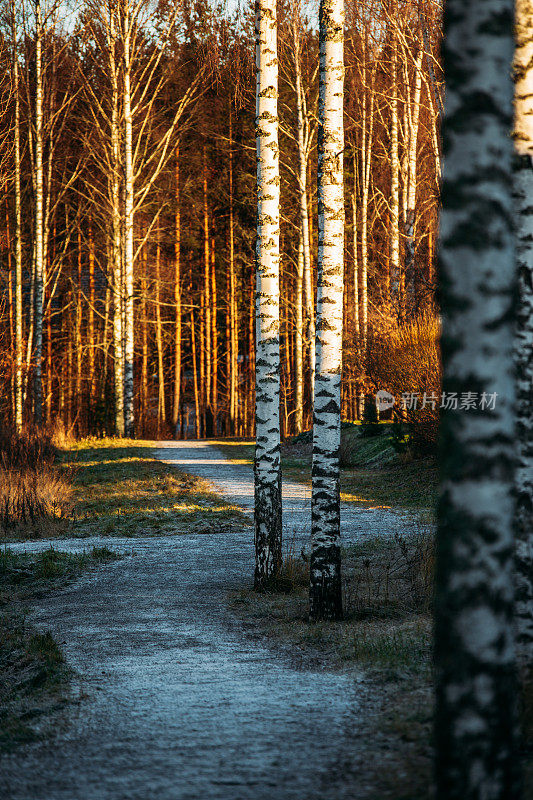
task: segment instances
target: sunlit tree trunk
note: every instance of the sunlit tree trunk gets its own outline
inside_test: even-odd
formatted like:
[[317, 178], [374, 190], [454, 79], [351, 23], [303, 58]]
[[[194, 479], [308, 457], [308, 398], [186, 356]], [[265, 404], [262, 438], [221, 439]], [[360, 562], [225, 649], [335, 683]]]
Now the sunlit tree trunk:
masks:
[[178, 142], [175, 149], [175, 227], [174, 250], [174, 302], [175, 306], [174, 337], [174, 383], [173, 414], [172, 418], [174, 437], [178, 438], [179, 417], [180, 409], [181, 369], [182, 354], [181, 283], [181, 213], [180, 190], [180, 151]]
[[142, 246], [141, 261], [142, 265], [141, 280], [141, 310], [140, 308], [142, 326], [141, 351], [141, 400], [143, 431], [145, 434], [148, 414], [148, 325], [147, 302], [147, 259], [146, 244]]
[[95, 355], [96, 350], [95, 331], [95, 247], [93, 235], [92, 215], [89, 215], [88, 227], [89, 247], [89, 296], [88, 319], [88, 346], [89, 368], [89, 430], [92, 425], [92, 416], [94, 409], [96, 394]]
[[43, 231], [44, 176], [43, 167], [43, 93], [42, 48], [43, 30], [40, 0], [36, 0], [35, 5], [35, 85], [34, 134], [35, 206], [34, 233], [35, 263], [34, 311], [34, 390], [33, 395], [34, 409], [34, 420], [36, 425], [41, 425], [43, 420], [42, 357], [43, 331], [43, 307], [45, 274]]
[[214, 225], [212, 225], [210, 258], [211, 268], [211, 302], [212, 306], [211, 321], [212, 364], [212, 373], [211, 384], [212, 396], [211, 400], [213, 419], [213, 436], [218, 434], [218, 344], [217, 315], [217, 295], [216, 272]]
[[20, 103], [19, 70], [15, 13], [15, 0], [11, 0], [11, 15], [13, 46], [13, 89], [15, 105], [14, 112], [14, 183], [15, 205], [15, 416], [15, 426], [18, 431], [22, 431], [23, 421], [23, 317], [22, 294], [22, 228], [21, 205], [21, 159], [20, 136]]
[[339, 455], [340, 446], [343, 309], [344, 234], [343, 152], [344, 148], [343, 114], [344, 80], [343, 44], [344, 7], [343, 0], [320, 0], [319, 52], [320, 56], [318, 169], [318, 228], [317, 355], [314, 414], [312, 484], [312, 532], [310, 574], [310, 616], [312, 620], [342, 618], [340, 527]]
[[443, 57], [446, 82], [446, 112], [443, 126], [445, 161], [443, 174], [440, 265], [442, 328], [443, 392], [477, 393], [476, 409], [443, 409], [440, 454], [441, 484], [438, 514], [435, 614], [436, 717], [435, 721], [437, 800], [511, 800], [518, 798], [517, 773], [513, 623], [513, 574], [514, 392], [512, 368], [514, 298], [516, 282], [511, 181], [512, 86], [511, 81], [513, 0], [447, 0], [444, 21]]
[[113, 327], [114, 373], [115, 429], [116, 436], [124, 437], [124, 359], [123, 336], [123, 283], [121, 229], [120, 185], [121, 165], [118, 66], [115, 55], [118, 41], [114, 8], [110, 7], [109, 16], [109, 34], [108, 55], [110, 63], [110, 75], [112, 84], [111, 131], [111, 151], [112, 155], [111, 186], [112, 283], [113, 289]]
[[298, 434], [303, 430], [303, 287], [304, 265], [304, 256], [303, 237], [300, 229], [298, 245], [297, 270], [296, 274], [295, 305], [295, 433]]
[[236, 435], [237, 409], [238, 351], [238, 333], [235, 262], [234, 241], [234, 200], [233, 177], [233, 141], [232, 118], [232, 104], [230, 98], [229, 107], [229, 237], [229, 325], [230, 329], [229, 344], [229, 362], [228, 367], [229, 395], [230, 435]]
[[125, 324], [124, 337], [124, 424], [125, 436], [134, 437], [134, 238], [134, 185], [133, 162], [133, 127], [131, 87], [131, 55], [133, 44], [132, 39], [134, 26], [130, 12], [128, 0], [123, 5], [122, 31], [123, 51], [123, 96], [124, 118], [124, 178], [125, 194], [124, 217], [124, 320]]
[[400, 172], [399, 151], [398, 89], [397, 80], [397, 44], [394, 38], [392, 58], [391, 113], [390, 156], [391, 182], [389, 243], [390, 259], [390, 279], [391, 301], [399, 316], [400, 313], [400, 252], [399, 229], [399, 212], [400, 208], [399, 191], [399, 176]]
[[517, 218], [519, 299], [515, 356], [517, 375], [517, 436], [518, 448], [516, 528], [516, 568], [517, 578], [516, 607], [519, 660], [533, 672], [533, 60], [533, 0], [517, 0], [516, 5], [515, 108], [515, 191]]
[[[301, 19], [298, 7], [293, 13], [293, 36], [297, 117], [298, 171], [298, 188], [301, 236], [300, 243], [303, 273], [302, 280], [305, 287], [306, 312], [308, 320], [309, 362], [311, 403], [313, 403], [316, 356], [315, 351], [315, 308], [311, 256], [311, 250], [307, 188], [307, 171], [309, 156], [309, 129], [301, 71], [301, 52], [300, 35]], [[298, 386], [303, 379], [303, 359], [297, 355], [297, 370], [301, 365], [302, 375], [298, 372], [296, 378], [297, 385], [296, 400], [296, 433], [303, 429], [303, 385], [300, 393]], [[297, 324], [303, 325], [303, 311], [297, 310]], [[297, 330], [296, 334], [299, 346], [303, 348], [303, 337]], [[303, 306], [304, 297], [302, 292], [297, 301]]]
[[278, 97], [277, 26], [276, 0], [256, 0], [255, 15], [256, 50], [256, 136], [257, 158], [257, 226], [256, 257], [256, 408], [255, 493], [255, 587], [260, 590], [280, 568], [282, 529], [279, 405], [280, 399], [280, 360], [279, 341], [280, 323], [279, 300], [279, 162], [277, 101]]
[[155, 304], [156, 326], [156, 341], [158, 364], [158, 435], [161, 435], [161, 423], [166, 423], [165, 377], [164, 372], [164, 359], [162, 329], [161, 306], [161, 253], [160, 230], [159, 217], [156, 223], [156, 248], [155, 271]]
[[412, 301], [415, 289], [415, 230], [417, 191], [418, 143], [418, 135], [420, 112], [420, 106], [422, 82], [422, 64], [423, 52], [421, 48], [415, 63], [415, 83], [413, 97], [409, 114], [408, 126], [409, 134], [407, 206], [404, 223], [405, 251], [405, 272], [407, 288]]

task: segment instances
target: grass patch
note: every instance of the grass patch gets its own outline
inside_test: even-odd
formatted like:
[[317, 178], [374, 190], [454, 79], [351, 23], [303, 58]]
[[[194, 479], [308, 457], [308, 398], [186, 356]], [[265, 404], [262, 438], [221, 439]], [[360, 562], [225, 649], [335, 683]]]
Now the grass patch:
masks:
[[[397, 453], [392, 444], [392, 426], [386, 423], [378, 425], [379, 433], [374, 436], [364, 436], [364, 427], [354, 424], [344, 425], [342, 429], [341, 460], [341, 498], [343, 502], [352, 503], [368, 507], [381, 507], [423, 512], [430, 516], [436, 504], [438, 483], [438, 470], [435, 458], [412, 459], [408, 454]], [[309, 485], [311, 480], [312, 441], [310, 431], [282, 443], [282, 470], [284, 478]], [[216, 443], [217, 447], [230, 459], [236, 463], [254, 464], [254, 444], [247, 442], [231, 441]]]
[[[119, 439], [89, 439], [72, 444], [60, 453], [62, 468], [69, 473], [72, 484], [72, 508], [67, 523], [47, 530], [48, 537], [73, 536], [85, 537], [94, 535], [134, 537], [189, 533], [223, 532], [235, 525], [250, 524], [248, 517], [213, 491], [205, 480], [182, 472], [154, 458], [151, 452], [156, 443]], [[8, 540], [35, 538], [32, 529], [24, 529], [12, 533]]]
[[50, 632], [37, 632], [27, 620], [27, 606], [33, 598], [61, 586], [80, 575], [83, 571], [114, 559], [119, 556], [107, 548], [94, 548], [86, 553], [72, 554], [50, 548], [39, 554], [16, 553], [5, 548], [0, 554], [0, 751], [9, 751], [23, 743], [33, 741], [48, 732], [50, 714], [68, 702], [69, 684], [69, 671], [61, 651]]

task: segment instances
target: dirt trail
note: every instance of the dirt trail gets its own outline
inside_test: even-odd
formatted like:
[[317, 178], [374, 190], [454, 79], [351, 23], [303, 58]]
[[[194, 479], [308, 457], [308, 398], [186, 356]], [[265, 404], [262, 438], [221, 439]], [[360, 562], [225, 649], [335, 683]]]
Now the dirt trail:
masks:
[[[339, 800], [359, 796], [358, 771], [364, 756], [357, 724], [361, 709], [361, 684], [352, 676], [298, 669], [260, 643], [243, 637], [237, 623], [225, 609], [226, 590], [249, 585], [254, 555], [249, 528], [239, 532], [136, 539], [96, 537], [60, 541], [61, 550], [81, 550], [103, 543], [130, 555], [82, 578], [68, 588], [41, 601], [32, 618], [39, 627], [52, 630], [76, 673], [73, 693], [81, 698], [60, 715], [57, 732], [51, 740], [33, 743], [3, 758], [0, 770], [0, 796], [16, 800], [268, 800]], [[229, 464], [217, 450], [203, 443], [182, 442], [162, 447], [155, 454], [185, 470], [208, 478], [234, 501], [249, 509], [252, 496], [252, 475], [250, 467]], [[305, 534], [308, 490], [292, 484], [284, 499], [288, 527]], [[375, 511], [374, 532], [392, 531], [393, 519]], [[48, 547], [49, 542], [19, 544], [19, 549], [38, 550]], [[362, 532], [366, 510], [352, 533]]]

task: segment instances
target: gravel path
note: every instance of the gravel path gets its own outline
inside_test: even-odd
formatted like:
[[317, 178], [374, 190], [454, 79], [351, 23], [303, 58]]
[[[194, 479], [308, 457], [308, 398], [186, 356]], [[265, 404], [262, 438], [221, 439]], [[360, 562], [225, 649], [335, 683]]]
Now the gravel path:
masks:
[[[41, 628], [51, 629], [75, 671], [74, 692], [81, 699], [64, 711], [53, 739], [28, 745], [3, 758], [0, 770], [0, 796], [16, 800], [306, 800], [341, 800], [358, 796], [358, 765], [364, 757], [358, 743], [358, 719], [361, 713], [361, 687], [356, 677], [294, 668], [283, 656], [242, 636], [236, 621], [226, 611], [224, 599], [227, 590], [249, 585], [253, 561], [251, 530], [241, 532], [137, 539], [103, 538], [61, 540], [60, 549], [80, 550], [104, 543], [129, 555], [86, 575], [69, 587], [42, 600], [31, 619]], [[207, 477], [235, 502], [249, 509], [252, 498], [252, 476], [250, 466], [229, 464], [218, 451], [203, 442], [166, 444], [155, 454], [187, 471]], [[306, 535], [308, 489], [287, 483], [284, 496], [287, 528]], [[400, 519], [382, 511], [360, 511], [355, 524], [348, 522], [352, 538], [368, 532], [373, 512], [373, 532], [390, 532]], [[32, 551], [48, 547], [49, 541], [18, 546]]]

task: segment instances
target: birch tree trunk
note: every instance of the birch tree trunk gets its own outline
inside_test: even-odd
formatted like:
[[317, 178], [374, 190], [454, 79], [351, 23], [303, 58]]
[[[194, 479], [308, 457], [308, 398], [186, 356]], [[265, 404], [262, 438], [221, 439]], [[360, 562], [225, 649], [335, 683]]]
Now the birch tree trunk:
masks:
[[161, 423], [166, 423], [165, 377], [164, 374], [164, 359], [162, 329], [161, 308], [161, 278], [160, 269], [161, 253], [160, 232], [159, 217], [156, 223], [156, 252], [155, 275], [155, 303], [156, 325], [156, 342], [158, 362], [158, 435], [161, 436]]
[[255, 514], [255, 589], [262, 589], [281, 566], [282, 515], [281, 498], [279, 403], [280, 399], [279, 304], [279, 163], [277, 102], [278, 94], [277, 29], [276, 0], [256, 0], [255, 13], [256, 55], [256, 137], [257, 159], [257, 231], [256, 254], [256, 385]]
[[440, 459], [442, 479], [438, 513], [435, 620], [436, 709], [435, 724], [437, 800], [512, 800], [519, 796], [516, 783], [514, 646], [513, 637], [513, 550], [514, 394], [512, 365], [515, 271], [512, 223], [511, 160], [512, 87], [511, 80], [513, 0], [447, 0], [443, 52], [447, 99], [443, 133], [446, 157], [443, 177], [440, 267], [441, 281], [443, 392], [476, 392], [479, 400], [476, 409], [443, 410]]
[[320, 62], [318, 164], [318, 258], [316, 378], [315, 387], [312, 479], [312, 535], [310, 569], [310, 616], [312, 620], [342, 618], [340, 526], [339, 455], [340, 446], [343, 309], [344, 228], [343, 156], [344, 144], [343, 117], [344, 62], [343, 57], [344, 0], [320, 0], [319, 52]]
[[125, 195], [124, 218], [124, 287], [125, 291], [124, 304], [124, 430], [126, 436], [132, 438], [134, 434], [134, 407], [133, 403], [134, 389], [134, 186], [133, 163], [133, 123], [131, 105], [131, 59], [133, 24], [128, 0], [123, 5], [123, 74], [124, 140], [124, 175]]
[[[293, 33], [297, 119], [298, 169], [298, 185], [301, 238], [300, 242], [303, 274], [302, 279], [305, 292], [309, 346], [309, 361], [311, 405], [314, 401], [314, 386], [316, 362], [315, 343], [315, 305], [311, 258], [311, 247], [309, 225], [309, 215], [307, 191], [307, 171], [309, 151], [309, 125], [307, 117], [304, 91], [302, 86], [300, 33], [301, 18], [299, 8], [294, 10], [293, 23]], [[299, 433], [303, 427], [303, 384], [300, 396], [297, 388], [296, 405], [296, 432]], [[297, 309], [297, 319], [303, 327], [303, 312]], [[297, 337], [301, 347], [303, 346], [303, 337], [297, 332]], [[303, 292], [297, 301], [303, 306]], [[298, 357], [303, 373], [303, 359]], [[300, 380], [299, 373], [297, 373], [297, 386]], [[300, 258], [300, 249], [297, 257]]]
[[300, 229], [298, 248], [295, 299], [294, 298], [295, 308], [295, 386], [295, 433], [298, 434], [302, 432], [303, 428], [303, 314], [303, 287], [304, 265], [304, 251], [302, 231]]
[[516, 602], [518, 649], [521, 662], [533, 671], [533, 206], [533, 0], [516, 0], [515, 108], [515, 197], [517, 217], [519, 301], [515, 347], [515, 361], [517, 373], [517, 419], [518, 463], [516, 479], [517, 493], [516, 524], [516, 571], [517, 575]]
[[415, 265], [415, 225], [417, 190], [417, 160], [418, 150], [417, 150], [422, 80], [422, 68], [423, 50], [420, 49], [415, 66], [415, 84], [413, 98], [409, 113], [408, 128], [409, 132], [408, 177], [407, 206], [406, 210], [404, 234], [405, 238], [405, 272], [407, 289], [412, 302], [415, 289], [415, 277], [414, 273]]
[[398, 106], [397, 65], [397, 45], [394, 39], [392, 59], [391, 141], [391, 153], [390, 157], [391, 169], [390, 229], [389, 233], [390, 245], [390, 278], [391, 300], [394, 308], [395, 304], [399, 310], [400, 276], [399, 209], [399, 174], [400, 170], [398, 137], [399, 131]]
[[34, 232], [35, 264], [34, 315], [34, 421], [37, 426], [41, 425], [43, 420], [42, 359], [43, 327], [44, 269], [43, 224], [44, 175], [43, 170], [43, 86], [42, 63], [42, 46], [43, 30], [40, 0], [36, 0], [35, 7], [35, 102], [34, 121], [35, 173], [35, 209]]
[[20, 138], [20, 110], [19, 69], [15, 12], [15, 0], [11, 0], [11, 15], [13, 46], [13, 87], [15, 103], [14, 138], [14, 165], [15, 171], [14, 178], [15, 200], [15, 427], [20, 433], [23, 425], [23, 318], [22, 295], [22, 228], [21, 205], [21, 161]]
[[234, 248], [234, 201], [233, 178], [233, 141], [232, 118], [232, 104], [230, 98], [229, 109], [229, 227], [229, 315], [230, 329], [229, 346], [230, 350], [229, 359], [229, 397], [230, 435], [236, 436], [236, 429], [238, 409], [237, 385], [238, 379], [238, 317], [236, 293], [235, 257]]

